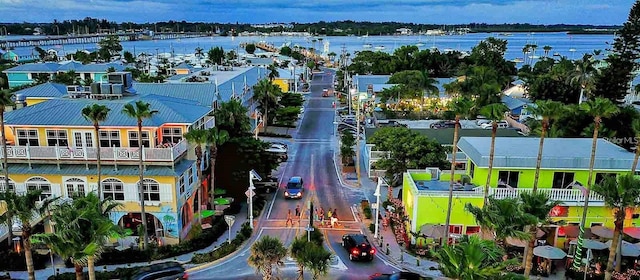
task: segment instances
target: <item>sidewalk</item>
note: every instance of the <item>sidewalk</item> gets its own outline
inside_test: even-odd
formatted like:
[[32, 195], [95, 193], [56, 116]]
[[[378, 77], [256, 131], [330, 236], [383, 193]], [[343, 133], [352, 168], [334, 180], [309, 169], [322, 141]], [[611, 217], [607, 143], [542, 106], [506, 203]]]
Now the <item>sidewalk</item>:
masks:
[[[141, 266], [169, 261], [177, 261], [184, 264], [189, 263], [195, 253], [204, 253], [209, 252], [220, 246], [223, 243], [228, 241], [229, 231], [228, 229], [215, 241], [209, 246], [203, 249], [167, 259], [153, 261], [127, 264], [113, 265], [106, 265], [106, 271], [112, 271], [118, 268], [123, 268]], [[235, 221], [231, 229], [231, 239], [233, 240], [239, 232], [242, 225], [248, 220], [247, 213], [247, 205], [243, 203], [240, 212], [235, 215]], [[49, 264], [45, 269], [37, 270], [35, 272], [36, 279], [46, 279], [55, 273]], [[62, 261], [56, 261], [55, 269], [60, 271], [59, 273], [75, 272], [74, 268], [66, 268]], [[13, 279], [28, 279], [28, 275], [27, 271], [11, 271], [10, 274]], [[96, 266], [96, 272], [100, 272], [105, 271], [104, 266]], [[85, 267], [84, 272], [88, 271]]]

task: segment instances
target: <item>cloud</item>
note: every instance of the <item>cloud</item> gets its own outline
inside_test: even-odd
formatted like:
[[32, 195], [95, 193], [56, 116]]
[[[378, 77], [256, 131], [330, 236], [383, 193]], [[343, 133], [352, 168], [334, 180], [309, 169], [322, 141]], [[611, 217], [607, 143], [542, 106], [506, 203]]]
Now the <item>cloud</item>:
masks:
[[115, 21], [149, 22], [153, 21], [176, 20], [215, 22], [242, 22], [251, 23], [274, 22], [314, 22], [322, 20], [392, 21], [445, 24], [479, 22], [496, 23], [514, 23], [523, 22], [543, 24], [561, 23], [608, 24], [622, 24], [635, 0], [392, 0], [327, 0], [317, 1], [273, 0], [196, 0], [186, 1], [164, 0], [0, 0], [0, 14], [4, 15], [0, 21], [14, 21], [49, 22], [53, 20], [80, 19], [85, 17], [104, 18]]

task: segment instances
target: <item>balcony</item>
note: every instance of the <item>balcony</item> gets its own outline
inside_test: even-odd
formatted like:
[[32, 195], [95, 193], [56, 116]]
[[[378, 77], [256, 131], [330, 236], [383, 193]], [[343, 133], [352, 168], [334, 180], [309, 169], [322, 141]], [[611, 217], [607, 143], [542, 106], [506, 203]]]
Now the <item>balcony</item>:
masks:
[[[49, 162], [53, 161], [78, 162], [97, 161], [97, 148], [77, 147], [43, 146], [7, 146], [7, 157], [12, 162]], [[164, 148], [143, 148], [143, 161], [147, 163], [172, 163], [187, 152], [188, 146], [187, 141], [183, 139], [178, 143], [173, 146]], [[138, 161], [140, 149], [129, 147], [112, 147], [108, 148], [100, 147], [101, 157], [101, 161], [110, 162], [120, 162], [125, 163]], [[2, 149], [0, 149], [0, 157], [4, 156]]]

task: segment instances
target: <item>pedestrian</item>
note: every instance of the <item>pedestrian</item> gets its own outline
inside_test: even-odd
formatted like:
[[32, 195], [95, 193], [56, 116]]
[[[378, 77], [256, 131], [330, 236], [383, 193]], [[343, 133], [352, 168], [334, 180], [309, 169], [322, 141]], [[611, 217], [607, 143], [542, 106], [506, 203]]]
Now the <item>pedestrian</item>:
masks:
[[292, 209], [288, 209], [287, 218], [286, 225], [288, 228], [290, 222], [293, 227], [292, 215], [291, 210]]

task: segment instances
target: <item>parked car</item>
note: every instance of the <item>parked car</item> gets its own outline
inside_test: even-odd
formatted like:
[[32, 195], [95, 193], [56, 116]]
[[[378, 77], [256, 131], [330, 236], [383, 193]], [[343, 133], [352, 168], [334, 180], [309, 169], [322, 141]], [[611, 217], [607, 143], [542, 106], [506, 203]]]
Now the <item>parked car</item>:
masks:
[[381, 273], [377, 273], [375, 274], [370, 276], [369, 279], [374, 280], [421, 280], [432, 279], [430, 278], [422, 277], [422, 276], [416, 273], [410, 272], [394, 272], [396, 273], [385, 274]]
[[455, 128], [455, 122], [453, 121], [440, 121], [430, 124], [430, 128], [434, 129], [445, 128]]
[[180, 263], [176, 262], [164, 262], [162, 263], [154, 264], [139, 269], [130, 279], [133, 280], [169, 280], [184, 279], [188, 279], [188, 275], [185, 270]]
[[[501, 128], [508, 128], [509, 126], [507, 122], [505, 121], [501, 121], [497, 123], [498, 126], [496, 127]], [[484, 123], [481, 125], [479, 126], [483, 129], [492, 129], [492, 123], [490, 122], [488, 123]]]
[[302, 197], [304, 193], [304, 183], [302, 178], [298, 176], [295, 176], [290, 178], [286, 186], [285, 192], [284, 193], [284, 197], [287, 198], [294, 198], [298, 199], [302, 198]]
[[362, 234], [345, 234], [342, 238], [342, 245], [347, 251], [349, 255], [349, 258], [351, 261], [360, 260], [372, 261], [375, 255], [376, 251], [371, 245], [368, 240], [366, 236]]

